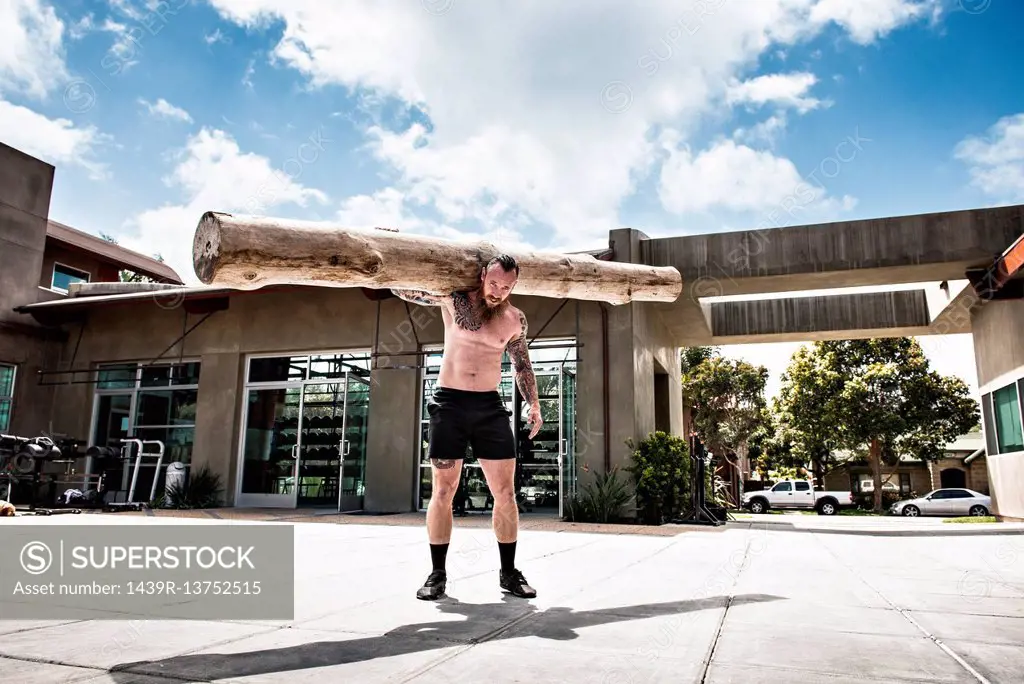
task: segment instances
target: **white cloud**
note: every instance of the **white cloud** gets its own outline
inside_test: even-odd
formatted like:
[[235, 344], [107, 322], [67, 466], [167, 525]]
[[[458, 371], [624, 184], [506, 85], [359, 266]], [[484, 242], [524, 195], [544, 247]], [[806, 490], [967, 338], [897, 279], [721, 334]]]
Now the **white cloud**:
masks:
[[954, 150], [955, 157], [968, 165], [973, 185], [999, 200], [1011, 202], [1024, 201], [1024, 112], [1002, 118], [989, 128], [985, 136], [971, 136], [961, 141]]
[[665, 209], [673, 213], [702, 212], [720, 209], [737, 212], [765, 212], [780, 206], [791, 213], [795, 207], [807, 212], [821, 212], [838, 208], [849, 209], [853, 200], [847, 197], [837, 200], [822, 192], [822, 187], [803, 178], [790, 160], [728, 140], [719, 141], [695, 156], [686, 145], [679, 146], [679, 136], [671, 130], [661, 136], [668, 155], [662, 167], [658, 189], [660, 198]]
[[757, 124], [750, 128], [740, 128], [733, 132], [733, 137], [736, 141], [751, 144], [764, 143], [773, 148], [778, 137], [786, 129], [787, 119], [785, 112], [780, 112]]
[[280, 168], [274, 168], [268, 159], [259, 155], [242, 152], [235, 140], [222, 131], [204, 128], [188, 140], [184, 148], [173, 154], [178, 164], [163, 181], [170, 187], [179, 189], [184, 197], [183, 203], [167, 205], [141, 213], [129, 222], [128, 228], [134, 232], [133, 237], [121, 239], [121, 244], [147, 254], [160, 253], [186, 282], [198, 284], [192, 261], [192, 237], [202, 214], [207, 210], [232, 211], [249, 214], [265, 214], [268, 210], [285, 205], [307, 206], [312, 200], [326, 205], [328, 198], [322, 191], [306, 187], [294, 181], [293, 176], [301, 175], [301, 169], [293, 169], [287, 162]]
[[140, 97], [139, 103], [145, 106], [151, 115], [180, 120], [191, 123], [193, 119], [187, 111], [171, 104], [163, 98], [158, 99], [156, 103], [151, 103]]
[[463, 242], [488, 242], [502, 249], [518, 251], [537, 251], [538, 247], [526, 240], [520, 231], [511, 225], [493, 224], [485, 231], [466, 231], [439, 221], [424, 218], [408, 205], [414, 204], [400, 191], [394, 188], [386, 188], [371, 195], [360, 195], [347, 198], [337, 213], [336, 220], [339, 224], [352, 229], [372, 230], [378, 227], [398, 229], [402, 233], [418, 234]]
[[[553, 243], [604, 242], [607, 230], [617, 227], [620, 202], [634, 193], [659, 158], [650, 133], [666, 125], [686, 138], [725, 96], [728, 86], [763, 55], [812, 36], [830, 22], [838, 22], [859, 40], [883, 33], [919, 16], [922, 3], [914, 0], [876, 0], [840, 3], [823, 0], [734, 0], [702, 3], [704, 17], [672, 0], [651, 0], [641, 13], [627, 3], [603, 0], [551, 3], [516, 3], [514, 14], [499, 4], [456, 2], [441, 14], [427, 12], [420, 0], [380, 3], [361, 0], [338, 4], [307, 0], [210, 0], [223, 16], [251, 30], [281, 20], [284, 32], [271, 57], [303, 74], [313, 86], [341, 84], [352, 90], [392, 97], [427, 114], [431, 127], [373, 128], [369, 137], [376, 156], [396, 172], [391, 184], [412, 201], [429, 202], [448, 223], [468, 219], [521, 226], [524, 219], [547, 226]], [[657, 55], [655, 74], [642, 67]]]
[[67, 79], [67, 72], [63, 58], [63, 40], [64, 24], [57, 16], [53, 7], [38, 0], [3, 0], [0, 4], [0, 96], [16, 92], [22, 93], [40, 100]]
[[830, 104], [808, 95], [808, 91], [818, 82], [814, 74], [802, 72], [788, 74], [766, 74], [741, 82], [737, 79], [731, 79], [726, 95], [726, 100], [730, 105], [745, 104], [757, 106], [773, 104], [783, 107], [791, 107], [802, 113]]
[[97, 151], [97, 147], [110, 141], [110, 137], [102, 134], [94, 127], [76, 127], [72, 121], [63, 118], [51, 119], [28, 108], [0, 100], [0, 127], [3, 142], [26, 153], [56, 166], [77, 166], [87, 170], [91, 178], [99, 180], [107, 177], [106, 166], [93, 159], [92, 155]]
[[204, 35], [204, 40], [208, 45], [212, 45], [218, 42], [228, 43], [231, 40], [225, 36], [218, 27], [214, 32]]
[[849, 34], [852, 40], [862, 44], [870, 43], [905, 24], [927, 17], [937, 20], [942, 11], [942, 0], [908, 0], [904, 2], [896, 2], [892, 0], [819, 0], [810, 11], [810, 22], [818, 27], [832, 21], [844, 28]]

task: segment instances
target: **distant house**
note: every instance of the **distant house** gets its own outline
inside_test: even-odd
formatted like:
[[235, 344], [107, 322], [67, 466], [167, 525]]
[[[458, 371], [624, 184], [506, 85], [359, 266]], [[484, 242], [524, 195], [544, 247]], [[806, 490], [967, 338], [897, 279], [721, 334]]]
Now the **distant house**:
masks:
[[[901, 496], [922, 494], [941, 487], [964, 487], [989, 495], [985, 440], [983, 433], [979, 430], [965, 434], [946, 446], [944, 457], [934, 461], [924, 461], [911, 457], [903, 457], [897, 467], [882, 466], [882, 491]], [[856, 494], [871, 494], [874, 490], [874, 482], [870, 466], [861, 458], [852, 458], [847, 462], [831, 471], [825, 476], [825, 489], [849, 490]]]

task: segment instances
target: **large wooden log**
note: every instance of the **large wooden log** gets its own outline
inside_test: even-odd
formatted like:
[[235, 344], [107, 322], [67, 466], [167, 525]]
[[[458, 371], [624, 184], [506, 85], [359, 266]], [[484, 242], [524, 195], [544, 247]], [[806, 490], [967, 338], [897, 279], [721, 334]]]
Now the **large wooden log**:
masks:
[[[489, 243], [468, 243], [382, 230], [355, 230], [332, 224], [207, 212], [202, 216], [195, 233], [193, 247], [194, 270], [203, 283], [249, 290], [272, 284], [302, 284], [341, 287], [415, 289], [437, 294], [472, 288], [479, 284], [480, 268], [501, 251]], [[682, 277], [674, 267], [660, 267], [599, 260], [588, 254], [567, 254], [523, 251], [513, 253], [522, 268], [515, 293], [535, 296], [602, 301], [620, 305], [633, 301], [676, 301], [682, 289]]]

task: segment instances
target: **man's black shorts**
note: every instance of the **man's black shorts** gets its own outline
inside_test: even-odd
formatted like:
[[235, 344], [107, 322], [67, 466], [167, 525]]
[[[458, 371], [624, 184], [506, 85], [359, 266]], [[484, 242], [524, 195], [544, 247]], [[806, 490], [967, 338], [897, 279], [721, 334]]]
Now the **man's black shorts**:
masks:
[[466, 457], [467, 444], [472, 447], [473, 455], [476, 459], [515, 459], [516, 447], [511, 422], [512, 413], [505, 406], [498, 391], [469, 391], [438, 387], [426, 405], [429, 416], [429, 438], [428, 459], [462, 459]]

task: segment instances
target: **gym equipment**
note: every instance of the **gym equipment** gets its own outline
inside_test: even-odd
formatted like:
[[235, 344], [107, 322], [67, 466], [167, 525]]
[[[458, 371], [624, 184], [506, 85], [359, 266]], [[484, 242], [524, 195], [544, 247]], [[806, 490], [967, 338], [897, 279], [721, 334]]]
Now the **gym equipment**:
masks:
[[[193, 261], [196, 274], [204, 284], [250, 290], [269, 285], [308, 285], [378, 289], [409, 289], [441, 294], [478, 287], [482, 265], [501, 253], [493, 244], [483, 242], [472, 244], [419, 235], [405, 235], [393, 231], [352, 229], [330, 223], [236, 215], [209, 211], [200, 218], [193, 240]], [[587, 253], [513, 252], [522, 270], [515, 294], [567, 299], [589, 300], [620, 304], [642, 301], [674, 302], [682, 292], [682, 277], [676, 268], [602, 260]]]
[[704, 446], [694, 434], [690, 436], [690, 456], [694, 463], [694, 475], [691, 482], [691, 497], [692, 505], [685, 515], [678, 519], [671, 521], [676, 524], [691, 524], [712, 526], [716, 527], [725, 524], [725, 521], [719, 519], [707, 509], [705, 481], [706, 466], [715, 459], [708, 455]]
[[[163, 462], [165, 446], [161, 440], [143, 440], [135, 438], [123, 438], [119, 441], [124, 445], [122, 449], [122, 457], [125, 462], [131, 461], [132, 445], [137, 446], [130, 487], [125, 501], [106, 501], [104, 507], [107, 512], [114, 512], [124, 510], [143, 510], [156, 496], [156, 490], [160, 472]], [[134, 497], [140, 468], [145, 456], [153, 456], [157, 457], [149, 499], [145, 502], [135, 502]], [[157, 452], [145, 452], [145, 445], [157, 444]], [[116, 499], [119, 494], [123, 494], [123, 489], [113, 492]]]
[[[2, 434], [0, 438], [0, 483], [5, 484], [4, 500], [9, 504], [14, 506], [17, 513], [40, 515], [78, 514], [82, 511], [77, 508], [67, 508], [45, 507], [38, 505], [38, 492], [41, 481], [42, 467], [47, 463], [73, 463], [75, 459], [61, 459], [62, 451], [50, 437], [43, 436], [31, 438]], [[11, 501], [15, 486], [20, 484], [27, 484], [30, 489], [29, 502], [27, 506], [18, 506]], [[51, 478], [51, 483], [56, 482], [55, 478]]]

